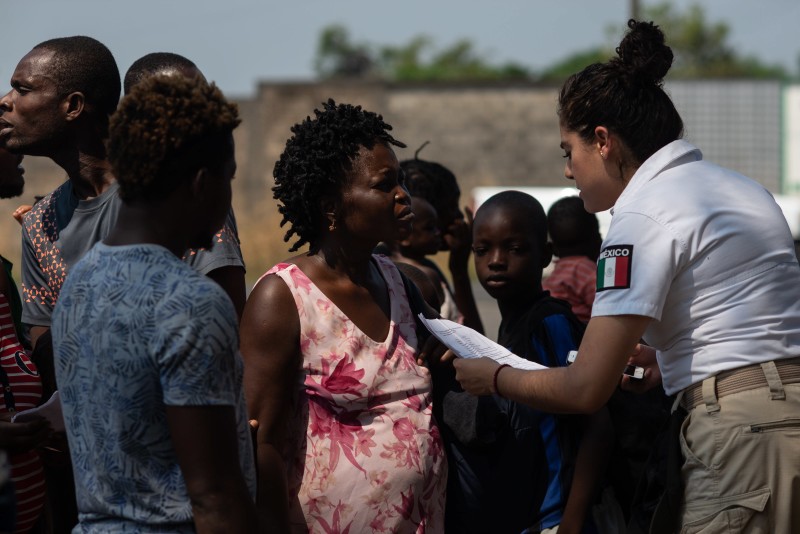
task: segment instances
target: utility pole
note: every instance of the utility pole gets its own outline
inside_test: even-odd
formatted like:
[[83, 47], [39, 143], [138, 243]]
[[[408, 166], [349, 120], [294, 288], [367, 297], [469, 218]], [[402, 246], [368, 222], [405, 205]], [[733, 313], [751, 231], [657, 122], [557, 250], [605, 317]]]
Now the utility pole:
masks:
[[629, 18], [636, 20], [640, 20], [640, 9], [639, 0], [629, 0]]

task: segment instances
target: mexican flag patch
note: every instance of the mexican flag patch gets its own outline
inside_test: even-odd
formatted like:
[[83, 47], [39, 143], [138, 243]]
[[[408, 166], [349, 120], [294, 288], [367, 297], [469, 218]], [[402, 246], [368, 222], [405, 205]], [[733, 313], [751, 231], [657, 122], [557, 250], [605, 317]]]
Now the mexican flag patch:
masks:
[[615, 245], [604, 248], [600, 253], [597, 266], [597, 291], [613, 289], [622, 289], [630, 287], [630, 280], [633, 250], [633, 245]]

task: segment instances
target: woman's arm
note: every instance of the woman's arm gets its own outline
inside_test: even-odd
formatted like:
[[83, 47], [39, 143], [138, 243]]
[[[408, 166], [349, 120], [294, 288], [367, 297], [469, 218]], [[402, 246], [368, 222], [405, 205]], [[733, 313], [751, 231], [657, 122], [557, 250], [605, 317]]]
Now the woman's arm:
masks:
[[[634, 315], [595, 317], [591, 319], [579, 349], [580, 356], [571, 367], [532, 371], [505, 368], [497, 375], [497, 389], [502, 396], [547, 412], [556, 413], [595, 413], [605, 404], [619, 383], [623, 369], [651, 319], [647, 317]], [[456, 370], [456, 378], [465, 390], [476, 395], [493, 394], [493, 380], [498, 364], [487, 358], [471, 360], [456, 358], [453, 363]]]
[[237, 266], [225, 266], [213, 270], [207, 273], [207, 276], [221, 286], [233, 303], [237, 316], [237, 320], [241, 320], [241, 317], [246, 299], [245, 271], [243, 267]]
[[286, 467], [282, 454], [286, 437], [286, 430], [294, 414], [292, 393], [302, 361], [300, 349], [300, 324], [296, 306], [290, 290], [278, 276], [266, 276], [253, 290], [245, 306], [240, 327], [240, 344], [245, 363], [244, 384], [249, 416], [258, 422], [256, 437], [256, 454], [258, 481], [257, 506], [262, 526], [268, 526], [271, 532], [289, 532], [289, 499], [287, 486]]

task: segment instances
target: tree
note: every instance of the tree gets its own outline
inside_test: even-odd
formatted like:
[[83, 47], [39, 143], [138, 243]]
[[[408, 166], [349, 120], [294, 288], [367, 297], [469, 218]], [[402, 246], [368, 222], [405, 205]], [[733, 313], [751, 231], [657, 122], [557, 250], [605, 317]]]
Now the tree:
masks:
[[321, 78], [355, 78], [376, 77], [393, 81], [446, 81], [516, 79], [530, 78], [530, 72], [523, 66], [513, 63], [494, 65], [481, 53], [476, 50], [473, 41], [463, 39], [441, 50], [436, 50], [431, 39], [424, 35], [415, 36], [408, 44], [401, 46], [378, 46], [352, 43], [346, 29], [335, 24], [324, 29], [320, 35], [314, 69]]
[[543, 71], [540, 76], [540, 81], [551, 82], [561, 82], [572, 74], [580, 71], [587, 66], [594, 63], [605, 62], [614, 54], [612, 48], [599, 47], [571, 55], [559, 62]]
[[[325, 28], [320, 36], [315, 63], [317, 74], [322, 78], [344, 77], [349, 78], [373, 77], [394, 81], [537, 80], [558, 83], [592, 63], [606, 61], [614, 55], [614, 44], [627, 27], [622, 24], [607, 28], [608, 44], [573, 54], [536, 75], [526, 67], [515, 63], [496, 65], [468, 39], [462, 39], [440, 50], [435, 49], [432, 39], [424, 35], [415, 36], [408, 44], [399, 46], [379, 46], [352, 42], [346, 28], [336, 25]], [[766, 64], [757, 58], [740, 56], [728, 42], [730, 28], [726, 22], [709, 22], [702, 7], [697, 4], [691, 5], [685, 12], [677, 13], [669, 1], [642, 9], [642, 19], [653, 21], [661, 27], [675, 56], [675, 60], [669, 76], [673, 78], [772, 78], [785, 79], [789, 76], [783, 67]]]
[[727, 41], [730, 31], [728, 24], [724, 22], [711, 23], [707, 21], [702, 7], [696, 4], [691, 5], [685, 14], [675, 13], [670, 3], [663, 3], [644, 10], [646, 19], [652, 20], [661, 27], [667, 37], [667, 44], [672, 48], [675, 58], [671, 73], [674, 78], [784, 78], [788, 75], [782, 67], [767, 65], [755, 58], [740, 56]]
[[[669, 76], [673, 78], [787, 78], [787, 73], [782, 67], [765, 64], [756, 58], [740, 56], [728, 42], [730, 28], [726, 22], [712, 23], [706, 20], [704, 9], [697, 4], [691, 5], [685, 13], [676, 13], [670, 3], [665, 3], [643, 8], [642, 20], [652, 20], [664, 31], [668, 45], [672, 48], [675, 59]], [[608, 60], [614, 53], [610, 46], [598, 47], [569, 56], [542, 73], [542, 80], [561, 81], [573, 72], [577, 72], [592, 63]], [[608, 32], [615, 35], [620, 35], [625, 26], [608, 28]]]
[[332, 25], [323, 29], [319, 39], [315, 61], [315, 70], [321, 78], [364, 78], [373, 73], [375, 66], [371, 51], [368, 45], [351, 43], [348, 30], [341, 25]]

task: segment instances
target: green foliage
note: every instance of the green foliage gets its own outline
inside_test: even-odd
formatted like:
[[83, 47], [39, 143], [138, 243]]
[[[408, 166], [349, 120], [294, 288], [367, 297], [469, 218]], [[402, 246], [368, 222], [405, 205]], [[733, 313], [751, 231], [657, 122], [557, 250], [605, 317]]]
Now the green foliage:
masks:
[[[322, 78], [378, 78], [393, 81], [536, 80], [558, 83], [592, 63], [606, 61], [614, 55], [613, 47], [627, 27], [622, 23], [607, 29], [609, 44], [570, 55], [537, 75], [524, 66], [516, 63], [495, 64], [468, 39], [463, 39], [437, 51], [431, 38], [424, 35], [415, 36], [408, 44], [397, 46], [378, 46], [362, 43], [353, 43], [346, 28], [336, 25], [325, 28], [320, 37], [315, 64], [316, 73]], [[684, 12], [676, 12], [670, 1], [642, 8], [642, 19], [653, 21], [661, 27], [675, 56], [674, 65], [669, 74], [670, 78], [757, 78], [786, 79], [788, 74], [783, 67], [766, 64], [755, 57], [741, 57], [728, 42], [730, 29], [726, 22], [709, 22], [701, 5], [693, 4]]]
[[[664, 32], [675, 57], [673, 66], [668, 75], [672, 78], [688, 79], [709, 78], [731, 78], [784, 79], [789, 76], [783, 67], [766, 64], [756, 58], [740, 56], [728, 42], [730, 27], [724, 22], [711, 23], [707, 21], [703, 9], [698, 5], [691, 5], [685, 13], [676, 13], [670, 2], [643, 8], [642, 19], [654, 21]], [[571, 55], [544, 71], [541, 76], [543, 81], [560, 82], [573, 73], [581, 70], [592, 63], [606, 61], [614, 55], [613, 47], [609, 45]], [[616, 43], [626, 27], [622, 25], [606, 29], [611, 41]]]
[[332, 25], [323, 29], [319, 39], [314, 67], [318, 75], [322, 78], [361, 78], [366, 77], [374, 71], [374, 62], [371, 49], [368, 45], [351, 43], [349, 33], [342, 25]]
[[697, 4], [691, 5], [685, 13], [676, 13], [669, 2], [643, 9], [646, 20], [652, 20], [661, 27], [667, 37], [667, 44], [672, 48], [675, 58], [671, 74], [673, 78], [784, 78], [788, 75], [782, 67], [765, 64], [756, 58], [740, 56], [728, 42], [730, 27], [724, 22], [711, 23], [707, 21], [703, 8]]
[[542, 72], [540, 79], [547, 82], [562, 82], [572, 74], [580, 71], [590, 64], [607, 61], [614, 53], [610, 48], [599, 47], [571, 55]]
[[524, 66], [513, 63], [493, 65], [487, 57], [476, 50], [471, 40], [463, 39], [441, 50], [436, 50], [432, 40], [424, 35], [416, 36], [405, 46], [374, 46], [352, 43], [346, 29], [337, 25], [325, 28], [320, 36], [315, 63], [315, 70], [320, 77], [325, 79], [340, 77], [358, 78], [375, 77], [393, 81], [448, 81], [525, 79], [531, 76]]

